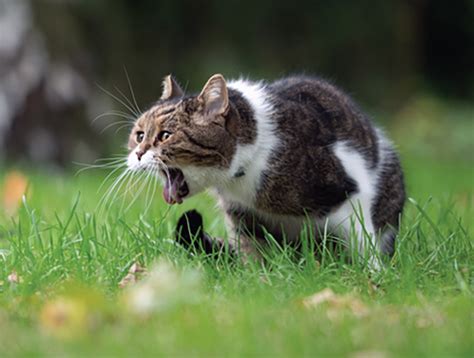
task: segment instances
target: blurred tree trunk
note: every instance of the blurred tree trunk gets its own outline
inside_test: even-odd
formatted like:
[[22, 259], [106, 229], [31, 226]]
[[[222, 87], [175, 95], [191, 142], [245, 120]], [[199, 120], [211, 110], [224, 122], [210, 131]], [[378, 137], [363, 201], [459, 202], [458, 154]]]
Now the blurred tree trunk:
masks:
[[50, 55], [42, 34], [35, 26], [30, 2], [26, 0], [0, 0], [0, 155], [4, 160], [11, 161], [23, 158], [38, 162], [52, 161], [64, 165], [69, 164], [72, 158], [77, 156], [82, 147], [87, 148], [86, 141], [94, 136], [84, 113], [84, 106], [88, 98], [89, 91], [82, 75], [68, 63], [57, 61]]

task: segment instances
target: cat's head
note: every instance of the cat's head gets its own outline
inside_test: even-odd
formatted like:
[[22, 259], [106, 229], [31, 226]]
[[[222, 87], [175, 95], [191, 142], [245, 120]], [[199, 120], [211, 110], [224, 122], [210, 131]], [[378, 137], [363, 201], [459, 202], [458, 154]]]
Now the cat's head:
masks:
[[137, 119], [129, 138], [128, 168], [132, 170], [154, 170], [163, 178], [163, 195], [166, 201], [171, 204], [182, 202], [184, 198], [197, 193], [208, 187], [216, 184], [223, 179], [232, 160], [236, 147], [236, 127], [238, 113], [230, 106], [226, 83], [222, 75], [216, 74], [209, 79], [199, 94], [187, 96], [174, 79], [170, 76], [165, 77], [163, 84], [163, 92], [159, 101]]

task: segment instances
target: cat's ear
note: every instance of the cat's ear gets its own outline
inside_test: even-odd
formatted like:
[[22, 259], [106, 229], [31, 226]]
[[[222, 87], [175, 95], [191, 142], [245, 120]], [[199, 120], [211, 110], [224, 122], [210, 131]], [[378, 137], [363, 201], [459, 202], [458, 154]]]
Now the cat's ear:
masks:
[[227, 87], [224, 77], [220, 74], [215, 74], [206, 83], [198, 97], [198, 99], [203, 105], [206, 114], [213, 115], [221, 115], [225, 114], [228, 110], [229, 106], [229, 101]]
[[162, 83], [163, 89], [162, 95], [161, 96], [161, 100], [167, 100], [184, 96], [184, 92], [174, 78], [170, 75], [169, 75], [164, 78]]

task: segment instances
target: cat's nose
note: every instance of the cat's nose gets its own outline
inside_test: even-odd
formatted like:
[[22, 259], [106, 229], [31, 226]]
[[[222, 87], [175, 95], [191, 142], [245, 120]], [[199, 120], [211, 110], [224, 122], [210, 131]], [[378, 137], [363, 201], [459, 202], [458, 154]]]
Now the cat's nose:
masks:
[[136, 152], [137, 157], [140, 162], [142, 157], [146, 152], [147, 151], [141, 150], [140, 150]]
[[144, 154], [149, 150], [151, 146], [150, 144], [147, 144], [143, 146], [140, 146], [138, 150], [136, 152], [137, 157], [139, 161], [140, 161]]

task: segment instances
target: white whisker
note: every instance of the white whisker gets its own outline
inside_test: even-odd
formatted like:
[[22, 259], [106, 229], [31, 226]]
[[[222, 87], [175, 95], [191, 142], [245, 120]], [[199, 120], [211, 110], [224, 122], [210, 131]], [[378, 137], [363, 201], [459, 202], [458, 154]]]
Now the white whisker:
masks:
[[112, 93], [108, 91], [104, 88], [97, 84], [96, 84], [102, 91], [110, 96], [114, 99], [121, 104], [131, 112], [134, 116], [139, 117], [140, 115], [136, 110], [131, 107], [126, 103], [122, 100]]
[[124, 118], [130, 121], [130, 122], [134, 122], [136, 119], [137, 118], [133, 116], [124, 112], [118, 111], [108, 111], [110, 112], [106, 112], [99, 115], [94, 118], [91, 123], [93, 123], [99, 119], [104, 117], [113, 116]]
[[134, 125], [134, 123], [132, 123], [124, 121], [116, 121], [118, 122], [111, 123], [104, 127], [100, 132], [100, 134], [102, 134], [108, 129], [112, 127], [117, 125], [121, 125], [120, 128], [129, 127], [133, 127]]
[[127, 80], [129, 88], [129, 90], [131, 94], [133, 101], [135, 105], [135, 107], [138, 111], [140, 113], [142, 112], [140, 108], [137, 103], [136, 99], [131, 82], [128, 72], [124, 65], [124, 70]]
[[127, 168], [119, 177], [115, 179], [113, 183], [105, 193], [99, 201], [99, 202], [98, 206], [105, 209], [107, 206], [107, 201], [108, 203], [110, 197], [114, 192], [114, 191], [117, 187], [118, 184], [122, 182], [124, 178], [125, 178], [129, 175], [131, 171]]

